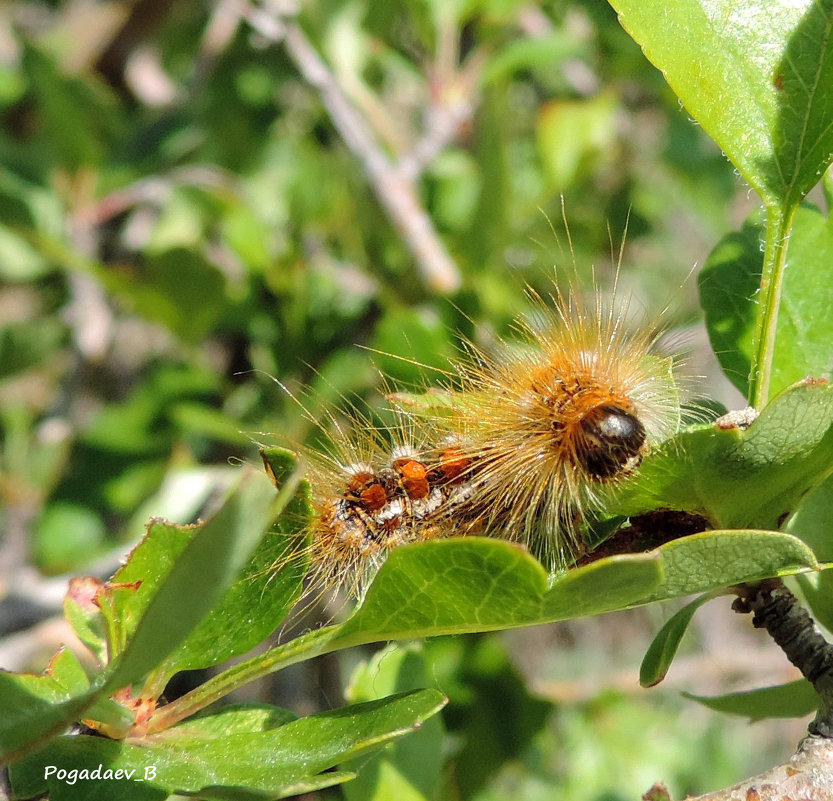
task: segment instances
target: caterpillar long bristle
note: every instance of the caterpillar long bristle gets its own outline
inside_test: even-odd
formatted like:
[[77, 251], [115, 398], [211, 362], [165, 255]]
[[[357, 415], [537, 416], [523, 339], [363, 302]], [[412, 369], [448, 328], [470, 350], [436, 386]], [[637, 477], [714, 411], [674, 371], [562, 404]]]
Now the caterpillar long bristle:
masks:
[[581, 524], [601, 508], [601, 487], [628, 481], [649, 449], [675, 432], [680, 422], [680, 401], [673, 360], [654, 353], [659, 331], [651, 325], [636, 329], [626, 323], [627, 304], [603, 304], [597, 295], [589, 309], [573, 292], [555, 296], [549, 305], [535, 295], [536, 319], [519, 323], [520, 343], [503, 342], [492, 352], [464, 342], [465, 358], [455, 368], [458, 382], [443, 389], [441, 406], [412, 404], [398, 409], [391, 427], [374, 425], [356, 410], [347, 425], [333, 415], [313, 422], [328, 437], [326, 451], [306, 453], [316, 511], [310, 533], [311, 590], [344, 589], [359, 599], [393, 548], [434, 538], [476, 534], [500, 537], [523, 543], [555, 571], [569, 566], [585, 551]]
[[633, 330], [625, 324], [625, 308], [604, 307], [598, 300], [589, 311], [572, 294], [555, 298], [554, 308], [547, 309], [539, 302], [539, 325], [521, 324], [523, 347], [507, 346], [490, 355], [470, 345], [471, 356], [460, 368], [463, 386], [451, 420], [467, 462], [468, 495], [455, 511], [468, 532], [477, 531], [522, 542], [546, 561], [550, 569], [563, 569], [583, 551], [579, 522], [598, 508], [600, 485], [624, 480], [636, 470], [646, 450], [674, 432], [679, 422], [679, 392], [672, 374], [672, 361], [653, 354], [658, 332], [651, 329]]
[[425, 454], [434, 451], [427, 425], [407, 415], [394, 414], [394, 423], [387, 427], [371, 423], [370, 418], [354, 408], [347, 416], [347, 422], [332, 415], [316, 424], [326, 441], [323, 450], [300, 449], [312, 491], [314, 514], [309, 534], [310, 544], [304, 554], [311, 564], [307, 594], [312, 597], [337, 588], [359, 598], [392, 549], [412, 542], [425, 540], [441, 534], [433, 516], [447, 499], [442, 489], [442, 476], [434, 465], [428, 466]]

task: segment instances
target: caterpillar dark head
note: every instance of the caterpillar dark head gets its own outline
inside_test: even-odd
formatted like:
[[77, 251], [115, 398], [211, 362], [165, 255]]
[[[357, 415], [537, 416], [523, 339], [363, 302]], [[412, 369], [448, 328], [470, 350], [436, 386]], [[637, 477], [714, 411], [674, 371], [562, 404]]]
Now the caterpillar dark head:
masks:
[[632, 471], [638, 466], [644, 453], [647, 436], [646, 429], [632, 411], [615, 405], [603, 405], [594, 408], [583, 417], [580, 424], [576, 452], [581, 467], [592, 477], [600, 480], [609, 479]]

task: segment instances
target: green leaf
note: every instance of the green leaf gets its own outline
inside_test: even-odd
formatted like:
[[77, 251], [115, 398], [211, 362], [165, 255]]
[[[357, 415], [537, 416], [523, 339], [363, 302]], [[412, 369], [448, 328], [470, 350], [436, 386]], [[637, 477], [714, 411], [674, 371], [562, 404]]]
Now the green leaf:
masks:
[[224, 277], [217, 267], [197, 252], [183, 248], [174, 248], [157, 255], [149, 256], [139, 272], [129, 273], [102, 272], [99, 277], [111, 292], [119, 298], [129, 311], [164, 324], [188, 343], [200, 343], [211, 330], [223, 312], [226, 301]]
[[[343, 791], [347, 801], [382, 801], [387, 798], [402, 801], [424, 801], [435, 798], [439, 786], [444, 757], [443, 749], [444, 729], [441, 717], [435, 716], [426, 722], [419, 731], [390, 745], [369, 759], [341, 765], [342, 770], [357, 770], [357, 778], [345, 786]], [[353, 674], [345, 696], [352, 703], [375, 700], [392, 694], [423, 687], [431, 683], [422, 648], [414, 643], [406, 646], [391, 645], [378, 652], [367, 662], [361, 664]]]
[[77, 636], [94, 654], [101, 665], [105, 664], [107, 659], [106, 626], [101, 608], [93, 601], [102, 584], [101, 580], [91, 577], [77, 577], [70, 580], [69, 587], [64, 600], [64, 614]]
[[812, 551], [800, 540], [790, 535], [775, 531], [745, 530], [713, 530], [675, 540], [658, 548], [657, 553], [662, 557], [665, 579], [653, 601], [683, 596], [740, 583], [803, 572], [808, 569], [818, 569], [818, 563]]
[[646, 456], [636, 477], [611, 498], [607, 512], [631, 516], [660, 508], [671, 508], [705, 516], [716, 528], [777, 530], [797, 507], [805, 495], [824, 480], [833, 468], [833, 388], [825, 383], [805, 382], [790, 388], [774, 399], [745, 431], [738, 428], [722, 428], [714, 424], [693, 429], [676, 436]]
[[562, 61], [570, 57], [581, 57], [583, 44], [560, 28], [534, 37], [525, 37], [509, 41], [490, 58], [483, 72], [482, 81], [484, 85], [510, 78], [516, 73], [524, 70], [535, 69], [551, 72], [559, 69]]
[[110, 603], [99, 605], [111, 626], [118, 626], [121, 632], [120, 643], [111, 653], [111, 657], [121, 652], [124, 643], [132, 637], [148, 606], [186, 548], [200, 532], [200, 526], [182, 526], [159, 519], [152, 519], [147, 525], [145, 536], [130, 553], [124, 565], [119, 568], [107, 584], [110, 588], [121, 585], [135, 587], [133, 591], [114, 595]]
[[696, 611], [707, 601], [715, 596], [711, 593], [707, 593], [694, 600], [675, 613], [662, 627], [648, 648], [641, 664], [639, 682], [644, 687], [655, 686], [663, 680], [676, 654], [683, 636]]
[[[771, 396], [807, 376], [829, 379], [833, 376], [833, 358], [829, 344], [833, 336], [833, 282], [826, 279], [829, 264], [833, 262], [833, 222], [813, 206], [804, 203], [795, 214], [789, 250], [789, 269], [785, 271], [778, 321], [770, 389]], [[744, 395], [748, 394], [757, 301], [756, 294], [760, 284], [763, 261], [761, 246], [765, 233], [765, 225], [760, 212], [753, 212], [740, 231], [726, 235], [710, 254], [699, 276], [700, 295], [712, 347], [726, 375]]]
[[32, 39], [23, 37], [22, 69], [29, 81], [37, 108], [41, 141], [47, 146], [41, 156], [52, 153], [59, 166], [70, 171], [99, 164], [107, 151], [110, 141], [122, 122], [114, 97], [103, 83], [90, 79], [84, 80], [63, 74], [49, 55], [32, 45]]
[[250, 272], [264, 273], [271, 265], [271, 255], [266, 243], [272, 233], [254, 208], [250, 207], [248, 199], [233, 196], [228, 199], [229, 207], [222, 221], [222, 238], [243, 262]]
[[648, 59], [658, 67], [682, 102], [768, 205], [794, 206], [817, 182], [833, 155], [833, 97], [828, 89], [833, 83], [833, 51], [831, 33], [833, 26], [833, 5], [830, 0], [772, 4], [764, 7], [754, 0], [737, 0], [712, 4], [694, 0], [678, 0], [671, 4], [654, 0], [610, 0], [627, 32], [640, 44]]
[[[281, 491], [285, 488], [297, 468], [298, 462], [296, 455], [288, 449], [280, 447], [270, 447], [259, 450], [268, 477], [277, 490]], [[305, 511], [307, 516], [312, 514], [311, 507]], [[300, 514], [300, 508], [294, 511]]]
[[111, 691], [128, 684], [143, 676], [176, 648], [217, 603], [260, 540], [268, 521], [274, 494], [268, 483], [250, 473], [216, 515], [203, 525], [188, 543], [158, 586], [119, 661], [108, 677], [107, 686]]
[[173, 432], [168, 419], [172, 409], [184, 398], [196, 396], [204, 398], [214, 396], [217, 390], [218, 377], [215, 373], [196, 365], [182, 365], [160, 362], [152, 367], [142, 383], [124, 401], [105, 404], [84, 432], [82, 439], [86, 446], [103, 453], [99, 458], [107, 458], [109, 452], [129, 455], [133, 464], [137, 456], [152, 456], [166, 453], [170, 447]]
[[521, 547], [501, 541], [477, 538], [461, 538], [413, 545], [394, 551], [383, 566], [354, 615], [342, 625], [338, 638], [348, 640], [357, 635], [364, 641], [410, 638], [441, 634], [503, 629], [599, 613], [628, 606], [649, 595], [660, 582], [661, 570], [654, 557], [648, 555], [613, 557], [567, 573], [557, 579], [549, 591], [545, 569]]
[[[244, 789], [238, 786], [231, 787], [225, 786], [212, 786], [201, 789], [198, 796], [203, 799], [222, 801], [273, 801], [273, 799], [285, 797], [287, 793], [279, 790], [278, 793]], [[336, 786], [349, 781], [355, 777], [353, 773], [338, 771], [327, 771], [314, 778], [304, 780], [289, 791], [290, 796], [295, 797], [302, 793], [302, 797], [316, 796], [316, 791]]]
[[810, 574], [801, 574], [796, 577], [803, 596], [810, 608], [811, 613], [816, 622], [823, 626], [829, 631], [833, 631], [833, 571], [829, 568]]
[[33, 691], [41, 698], [52, 701], [61, 701], [73, 694], [81, 693], [89, 689], [90, 683], [83, 668], [75, 655], [63, 646], [52, 658], [42, 675], [21, 674], [17, 676], [21, 685]]
[[[276, 727], [244, 732], [233, 726], [229, 735], [214, 731], [202, 739], [194, 736], [194, 726], [189, 726], [181, 739], [177, 727], [157, 736], [140, 747], [98, 737], [85, 736], [61, 737], [37, 754], [31, 755], [12, 768], [12, 785], [18, 797], [27, 797], [48, 791], [52, 801], [91, 801], [116, 797], [135, 799], [163, 798], [172, 793], [200, 793], [216, 798], [234, 798], [224, 788], [266, 793], [268, 798], [281, 798], [345, 780], [353, 774], [323, 773], [342, 761], [372, 751], [415, 730], [444, 706], [444, 696], [435, 690], [420, 690], [287, 722], [279, 712], [274, 720]], [[46, 764], [63, 770], [94, 769], [100, 764], [106, 769], [135, 770], [134, 778], [121, 781], [81, 778], [72, 787], [52, 777], [43, 778]], [[269, 725], [262, 718], [256, 726]]]
[[[34, 281], [49, 273], [53, 269], [53, 265], [24, 237], [4, 225], [0, 225], [0, 276], [6, 282], [15, 282]], [[12, 335], [11, 342], [4, 343], [3, 348], [17, 353], [12, 362], [13, 368], [15, 358], [20, 360], [21, 355], [21, 346], [29, 351], [30, 343], [20, 340], [17, 335]], [[0, 198], [0, 204], [4, 205], [5, 198]], [[27, 357], [25, 361], [32, 361], [31, 357]], [[6, 368], [6, 372], [12, 372], [11, 368]]]
[[99, 553], [106, 534], [105, 526], [99, 513], [87, 506], [65, 501], [55, 501], [46, 506], [37, 524], [34, 541], [34, 554], [37, 564], [46, 572], [56, 573], [73, 569], [89, 561]]
[[753, 353], [757, 309], [756, 296], [760, 283], [763, 263], [762, 247], [765, 227], [760, 211], [755, 211], [746, 221], [740, 231], [728, 234], [721, 239], [709, 255], [698, 278], [700, 302], [705, 314], [705, 320], [711, 346], [726, 376], [746, 398], [749, 394], [749, 382]]
[[6, 325], [0, 328], [0, 379], [4, 379], [40, 363], [49, 357], [53, 357], [65, 338], [66, 327], [56, 318], [41, 318]]
[[285, 709], [265, 704], [229, 705], [209, 713], [192, 717], [179, 724], [165, 735], [175, 737], [177, 743], [181, 746], [190, 739], [201, 741], [240, 733], [244, 734], [271, 730], [298, 719], [297, 715]]
[[833, 476], [829, 478], [805, 497], [795, 514], [789, 522], [787, 528], [791, 533], [800, 538], [811, 547], [819, 560], [825, 562], [833, 562]]
[[[829, 478], [806, 497], [788, 524], [788, 530], [811, 547], [819, 560], [828, 564], [833, 562], [833, 478]], [[833, 571], [825, 569], [818, 572], [797, 576], [798, 583], [816, 621], [829, 631], [833, 631]]]
[[358, 639], [363, 642], [511, 628], [592, 615], [777, 575], [783, 575], [818, 566], [813, 554], [799, 539], [779, 532], [741, 531], [711, 531], [675, 540], [652, 552], [608, 557], [555, 577], [548, 589], [544, 568], [520, 547], [498, 540], [468, 537], [406, 546], [392, 553], [371, 585], [360, 608], [337, 629], [335, 641]]
[[452, 393], [447, 390], [433, 387], [421, 393], [395, 392], [386, 397], [397, 407], [406, 411], [410, 411], [418, 415], [431, 415], [440, 418], [453, 415], [457, 406], [466, 397], [458, 393]]
[[713, 697], [704, 697], [686, 693], [682, 695], [704, 705], [713, 710], [748, 717], [754, 720], [769, 718], [782, 718], [801, 717], [812, 713], [817, 709], [819, 701], [817, 693], [806, 679], [802, 678], [787, 684]]
[[178, 425], [185, 433], [190, 435], [199, 434], [217, 441], [237, 447], [250, 444], [249, 438], [240, 431], [238, 422], [226, 413], [198, 402], [183, 401], [173, 406], [169, 411], [170, 419]]
[[[166, 661], [166, 669], [169, 674], [182, 670], [207, 667], [248, 651], [262, 641], [277, 628], [300, 596], [308, 561], [304, 534], [311, 514], [310, 487], [303, 481], [283, 508], [280, 517], [269, 530], [219, 602]], [[281, 484], [289, 480], [289, 471], [295, 468], [294, 458], [278, 466], [278, 459], [289, 454], [273, 448], [264, 458], [269, 458], [273, 474]]]
[[453, 353], [450, 334], [440, 317], [432, 310], [425, 308], [390, 309], [376, 326], [371, 346], [378, 352], [376, 358], [380, 371], [395, 382], [415, 384], [423, 380], [425, 368], [436, 368], [443, 371], [447, 369]]
[[42, 675], [0, 673], [0, 764], [5, 764], [61, 731], [80, 716], [84, 710], [92, 704], [100, 694], [94, 690], [89, 692], [89, 682], [73, 654], [67, 650], [61, 650], [55, 656]]
[[609, 158], [616, 134], [615, 118], [617, 113], [617, 100], [612, 94], [600, 94], [588, 99], [564, 99], [553, 101], [542, 109], [537, 124], [537, 136], [542, 160], [548, 174], [552, 190], [556, 192], [566, 191], [584, 174], [594, 167], [598, 161], [606, 156]]

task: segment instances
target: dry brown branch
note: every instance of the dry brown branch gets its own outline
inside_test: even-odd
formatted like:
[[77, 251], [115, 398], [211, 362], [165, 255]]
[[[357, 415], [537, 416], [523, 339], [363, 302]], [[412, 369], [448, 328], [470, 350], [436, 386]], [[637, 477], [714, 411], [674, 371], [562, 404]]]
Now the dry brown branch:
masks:
[[425, 131], [408, 153], [399, 159], [396, 169], [403, 178], [410, 181], [416, 181], [437, 156], [458, 136], [459, 132], [472, 118], [475, 108], [474, 98], [485, 60], [485, 53], [479, 53], [470, 57], [464, 68], [454, 73], [451, 79], [447, 77], [441, 82], [443, 86], [441, 96], [427, 108], [425, 115]]
[[791, 663], [797, 667], [818, 692], [820, 702], [818, 713], [808, 729], [811, 734], [829, 738], [833, 736], [833, 647], [824, 637], [809, 614], [783, 583], [780, 578], [749, 585], [744, 585], [738, 588], [739, 597], [733, 605], [737, 612], [754, 612], [753, 625], [757, 628], [764, 628], [781, 648]]
[[796, 753], [787, 762], [759, 775], [722, 790], [694, 797], [688, 797], [685, 801], [828, 801], [833, 798], [833, 739], [811, 736], [801, 742]]
[[305, 81], [317, 89], [334, 125], [347, 146], [360, 162], [378, 199], [411, 252], [426, 285], [436, 292], [451, 293], [460, 287], [461, 279], [459, 271], [440, 238], [429, 215], [421, 204], [415, 183], [400, 170], [384, 152], [366, 121], [347, 97], [333, 74], [284, 4], [269, 1], [260, 8], [249, 6], [242, 12], [248, 22], [266, 41], [282, 44]]

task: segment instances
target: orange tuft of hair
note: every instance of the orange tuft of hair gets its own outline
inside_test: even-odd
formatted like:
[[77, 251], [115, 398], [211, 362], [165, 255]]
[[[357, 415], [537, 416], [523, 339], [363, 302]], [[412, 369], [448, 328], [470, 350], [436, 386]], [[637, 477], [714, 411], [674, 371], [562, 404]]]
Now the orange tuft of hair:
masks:
[[649, 449], [675, 432], [680, 423], [680, 402], [673, 360], [654, 353], [659, 332], [648, 325], [638, 330], [627, 325], [627, 304], [605, 306], [598, 297], [588, 309], [573, 294], [555, 296], [549, 306], [536, 296], [537, 320], [518, 323], [521, 343], [502, 343], [494, 354], [467, 343], [467, 357], [456, 368], [461, 386], [445, 389], [441, 415], [400, 409], [395, 427], [380, 430], [356, 411], [346, 428], [331, 414], [328, 426], [308, 415], [330, 441], [326, 454], [306, 452], [315, 507], [308, 554], [312, 565], [311, 591], [342, 587], [359, 598], [391, 550], [405, 544], [441, 537], [481, 534], [522, 542], [554, 571], [566, 568], [585, 552], [581, 522], [602, 509], [600, 487], [628, 481]]
[[674, 433], [680, 422], [680, 402], [671, 359], [654, 354], [658, 331], [650, 329], [635, 330], [625, 325], [627, 307], [605, 307], [598, 298], [589, 310], [572, 295], [554, 297], [554, 307], [547, 308], [537, 296], [539, 325], [520, 323], [521, 346], [504, 344], [494, 355], [469, 344], [469, 357], [459, 368], [463, 386], [452, 406], [450, 424], [459, 443], [458, 452], [465, 464], [466, 495], [448, 521], [463, 520], [466, 533], [484, 533], [522, 542], [554, 569], [562, 569], [583, 552], [579, 522], [600, 508], [599, 487], [625, 480], [635, 471], [647, 449]]

